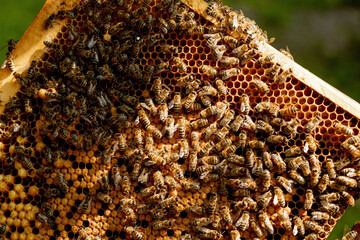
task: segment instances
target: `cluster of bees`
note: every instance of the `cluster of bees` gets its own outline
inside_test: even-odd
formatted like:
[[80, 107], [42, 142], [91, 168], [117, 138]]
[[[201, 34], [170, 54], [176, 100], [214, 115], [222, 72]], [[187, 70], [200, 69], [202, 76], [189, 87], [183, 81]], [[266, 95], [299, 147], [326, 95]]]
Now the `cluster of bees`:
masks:
[[[291, 78], [292, 69], [284, 69], [273, 61], [273, 55], [263, 56], [258, 46], [264, 42], [271, 42], [255, 23], [243, 15], [215, 2], [210, 2], [205, 13], [217, 23], [199, 24], [199, 16], [178, 0], [163, 0], [155, 3], [149, 0], [124, 0], [116, 1], [84, 0], [77, 8], [52, 14], [44, 23], [44, 29], [51, 29], [52, 25], [64, 20], [71, 45], [65, 47], [54, 41], [44, 41], [47, 61], [32, 61], [27, 71], [21, 74], [14, 72], [14, 76], [21, 85], [21, 93], [10, 99], [2, 116], [2, 141], [9, 144], [3, 147], [2, 166], [9, 169], [17, 161], [26, 169], [35, 169], [37, 178], [53, 178], [53, 183], [42, 193], [36, 218], [46, 227], [58, 229], [51, 202], [55, 198], [63, 198], [69, 190], [68, 184], [61, 172], [56, 169], [54, 162], [69, 158], [69, 151], [97, 151], [98, 164], [106, 168], [97, 178], [99, 187], [85, 191], [77, 207], [79, 214], [91, 214], [96, 201], [106, 205], [115, 205], [111, 192], [120, 191], [121, 197], [116, 202], [116, 210], [122, 222], [120, 237], [141, 240], [148, 237], [142, 230], [150, 225], [153, 237], [164, 229], [171, 238], [177, 229], [183, 230], [177, 239], [227, 239], [238, 240], [245, 236], [260, 239], [277, 234], [287, 234], [310, 240], [324, 237], [324, 223], [337, 216], [342, 208], [354, 205], [353, 191], [358, 187], [359, 171], [353, 164], [360, 156], [360, 138], [354, 134], [353, 128], [334, 122], [335, 133], [347, 136], [341, 145], [342, 159], [335, 160], [329, 156], [321, 162], [317, 154], [318, 144], [314, 136], [323, 119], [318, 114], [304, 124], [297, 118], [298, 106], [283, 106], [269, 100], [253, 102], [252, 91], [264, 97], [272, 92], [270, 84], [281, 86]], [[182, 47], [165, 42], [171, 35], [203, 38], [204, 48], [210, 49], [209, 63], [190, 67], [182, 56]], [[250, 82], [251, 91], [243, 91], [240, 97], [240, 109], [234, 109], [234, 105], [226, 100], [230, 93], [227, 84], [238, 77], [250, 61], [265, 69], [266, 81], [255, 74]], [[294, 194], [299, 185], [305, 189], [299, 216], [293, 213], [286, 196]], [[35, 126], [27, 119], [41, 119], [43, 124], [37, 125], [36, 140], [43, 145], [34, 147], [12, 139], [27, 138], [34, 134], [31, 128]], [[140, 55], [156, 47], [160, 51], [152, 64], [142, 64]], [[78, 240], [103, 239], [101, 235], [91, 236], [85, 227], [80, 227], [75, 235]], [[5, 64], [12, 72], [15, 68], [11, 53], [15, 43], [11, 40]], [[181, 192], [187, 194], [206, 193], [204, 198], [197, 202], [188, 202]], [[178, 226], [178, 218], [188, 218], [190, 223], [185, 229]], [[139, 215], [150, 215], [152, 220], [146, 224], [139, 224]], [[3, 223], [0, 227], [0, 235], [11, 234]], [[345, 240], [356, 239], [357, 231], [344, 236]], [[77, 23], [79, 15], [87, 16], [81, 25]], [[12, 120], [20, 114], [24, 114], [22, 122]], [[169, 73], [177, 75], [170, 80]], [[174, 79], [176, 84], [167, 84]]]

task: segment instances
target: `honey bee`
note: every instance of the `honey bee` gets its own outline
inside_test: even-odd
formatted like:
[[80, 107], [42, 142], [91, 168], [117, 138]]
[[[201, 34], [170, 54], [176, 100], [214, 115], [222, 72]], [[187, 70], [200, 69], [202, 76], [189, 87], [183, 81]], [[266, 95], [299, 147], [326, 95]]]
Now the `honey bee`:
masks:
[[61, 192], [56, 188], [53, 188], [46, 190], [44, 194], [44, 197], [48, 199], [48, 198], [57, 197], [61, 195]]
[[304, 177], [295, 170], [291, 170], [288, 172], [290, 177], [301, 185], [305, 184], [306, 181]]
[[252, 149], [260, 149], [265, 147], [265, 142], [258, 140], [250, 140], [252, 141], [248, 141], [248, 147]]
[[[227, 44], [232, 48], [236, 48], [238, 45], [238, 40], [235, 38], [228, 35], [226, 35], [222, 37], [223, 42]], [[234, 64], [231, 65], [237, 65], [240, 63], [238, 62]]]
[[181, 93], [177, 92], [175, 92], [174, 95], [173, 101], [169, 102], [169, 109], [173, 109], [173, 111], [177, 113], [180, 112], [181, 108], [182, 108], [181, 97]]
[[203, 65], [201, 66], [200, 67], [200, 71], [205, 74], [211, 77], [211, 78], [215, 78], [218, 73], [218, 71], [213, 67], [207, 65]]
[[218, 102], [215, 104], [216, 108], [215, 115], [217, 119], [218, 119], [222, 118], [227, 109], [228, 109], [229, 105], [226, 101], [221, 101], [223, 102]]
[[267, 138], [267, 142], [271, 144], [282, 144], [282, 143], [286, 142], [286, 138], [284, 136], [280, 135], [271, 135]]
[[136, 230], [134, 227], [130, 226], [124, 226], [124, 232], [130, 235], [131, 236], [136, 240], [143, 240], [144, 238], [143, 234]]
[[259, 214], [259, 220], [262, 227], [265, 228], [268, 233], [272, 235], [273, 233], [274, 235], [274, 228], [270, 220], [269, 216], [267, 212], [263, 212]]
[[330, 178], [331, 179], [335, 179], [337, 175], [335, 168], [335, 165], [332, 159], [331, 158], [327, 158], [326, 161], [326, 166], [327, 172]]
[[214, 49], [213, 47], [213, 51], [212, 55], [213, 59], [217, 60], [218, 61], [223, 58], [224, 53], [227, 51], [227, 47], [224, 45], [217, 45]]
[[256, 198], [257, 205], [261, 208], [266, 208], [269, 204], [273, 196], [272, 192], [270, 191], [265, 192], [264, 194], [260, 195]]
[[216, 106], [212, 105], [211, 106], [206, 108], [199, 113], [199, 117], [202, 118], [206, 118], [210, 117], [210, 116], [215, 114], [216, 110]]
[[286, 205], [285, 196], [283, 192], [280, 187], [274, 186], [274, 196], [273, 201], [274, 205], [280, 204], [278, 205], [281, 206], [283, 209]]
[[330, 181], [329, 175], [328, 174], [324, 174], [319, 181], [318, 188], [322, 194], [322, 192], [324, 192], [329, 185]]
[[299, 110], [300, 109], [294, 106], [289, 106], [291, 107], [287, 107], [280, 109], [280, 111], [279, 112], [281, 116], [285, 118], [286, 117], [292, 117], [296, 115], [296, 114]]
[[323, 231], [323, 227], [319, 225], [319, 224], [312, 220], [306, 220], [305, 219], [304, 224], [305, 229], [309, 229], [317, 233], [321, 233], [319, 232]]
[[128, 173], [125, 173], [122, 177], [122, 181], [120, 182], [122, 190], [123, 190], [123, 194], [125, 195], [129, 195], [131, 186], [130, 185], [130, 177]]
[[173, 162], [171, 163], [170, 164], [171, 172], [173, 173], [174, 177], [178, 179], [178, 180], [182, 180], [184, 177], [184, 173], [179, 164]]
[[354, 158], [358, 158], [360, 155], [360, 150], [356, 147], [354, 145], [350, 144], [346, 141], [341, 143], [341, 147]]
[[307, 236], [305, 236], [304, 240], [317, 240], [318, 238], [316, 233], [312, 233], [308, 234]]
[[350, 136], [353, 135], [354, 135], [354, 133], [353, 129], [338, 122], [336, 122], [334, 123], [334, 127], [336, 131], [336, 132], [346, 135]]
[[230, 125], [230, 129], [235, 132], [239, 131], [240, 127], [244, 121], [245, 119], [243, 115], [237, 115], [234, 120]]
[[263, 93], [266, 93], [270, 91], [270, 90], [266, 83], [265, 83], [259, 79], [253, 79], [252, 83], [258, 90], [259, 91]]
[[230, 130], [230, 127], [227, 125], [226, 125], [220, 129], [216, 134], [215, 132], [215, 139], [218, 141], [222, 141], [228, 134]]
[[216, 33], [214, 34], [203, 34], [204, 38], [208, 38], [208, 39], [205, 44], [208, 47], [213, 49], [217, 47], [217, 43], [221, 40], [221, 35], [220, 33]]
[[293, 231], [293, 235], [295, 236], [299, 233], [300, 235], [304, 235], [305, 233], [305, 229], [303, 220], [298, 216], [294, 216], [293, 220], [294, 224]]
[[229, 68], [231, 69], [223, 70], [219, 73], [219, 77], [223, 80], [227, 80], [232, 77], [239, 75], [241, 73], [240, 69], [236, 68]]
[[282, 226], [283, 226], [285, 230], [290, 231], [292, 230], [292, 224], [289, 217], [288, 212], [285, 210], [283, 210], [278, 213], [278, 217]]
[[179, 70], [181, 72], [186, 73], [187, 71], [187, 66], [179, 57], [175, 57], [174, 56], [173, 61], [175, 65]]
[[185, 93], [188, 94], [192, 92], [197, 90], [200, 86], [201, 82], [199, 79], [195, 79], [189, 82], [184, 83], [186, 85], [182, 85], [184, 84], [182, 83], [178, 83], [179, 86], [185, 87]]
[[310, 152], [308, 153], [313, 153], [315, 152], [317, 148], [317, 144], [315, 139], [314, 138], [311, 134], [306, 134], [305, 140], [304, 151], [305, 153]]
[[301, 147], [295, 146], [293, 147], [292, 147], [288, 149], [285, 150], [285, 156], [287, 157], [291, 157], [300, 155], [302, 152], [300, 148]]
[[183, 105], [186, 110], [190, 108], [190, 105], [194, 103], [197, 97], [197, 93], [196, 91], [192, 91], [184, 100], [184, 105]]
[[106, 192], [110, 191], [110, 187], [108, 175], [107, 174], [103, 174], [100, 178], [100, 176], [97, 176], [99, 184], [100, 184], [103, 191]]
[[169, 53], [178, 53], [178, 49], [177, 47], [173, 45], [166, 44], [160, 47], [160, 51], [166, 52]]
[[190, 152], [189, 163], [189, 170], [190, 172], [194, 172], [196, 169], [198, 162], [197, 156], [197, 152], [196, 151], [192, 151]]
[[324, 194], [319, 196], [319, 199], [322, 201], [332, 202], [337, 201], [340, 199], [340, 194], [338, 192], [334, 192], [332, 193]]
[[306, 191], [304, 205], [304, 209], [307, 210], [311, 209], [312, 205], [314, 201], [314, 197], [313, 192], [311, 189], [307, 189]]
[[195, 218], [193, 222], [192, 221], [192, 226], [196, 229], [198, 229], [203, 226], [206, 226], [212, 223], [214, 221], [210, 218], [206, 217], [201, 217], [203, 218]]
[[242, 214], [235, 224], [235, 228], [236, 227], [241, 231], [246, 231], [244, 230], [248, 229], [249, 225], [250, 214], [249, 211], [243, 211]]
[[220, 66], [222, 67], [226, 67], [235, 66], [239, 65], [240, 61], [239, 58], [235, 57], [233, 57], [221, 56], [223, 57], [219, 59]]
[[63, 192], [67, 192], [69, 189], [69, 188], [64, 178], [61, 174], [57, 173], [56, 176], [56, 180], [58, 184], [61, 191]]
[[50, 227], [53, 227], [55, 223], [51, 218], [49, 218], [46, 216], [40, 213], [37, 213], [36, 216], [37, 220], [38, 220], [43, 223]]
[[153, 125], [150, 124], [146, 129], [150, 135], [151, 133], [153, 137], [157, 139], [161, 139], [162, 138], [162, 134], [160, 130]]
[[167, 208], [174, 203], [178, 201], [178, 197], [176, 196], [172, 196], [168, 198], [163, 200], [158, 203], [158, 208]]
[[78, 208], [80, 211], [81, 212], [86, 214], [90, 212], [91, 211], [91, 207], [92, 197], [90, 194], [86, 194], [85, 197], [79, 205]]
[[286, 190], [287, 192], [291, 193], [296, 182], [292, 180], [286, 179], [286, 178], [282, 176], [278, 176], [277, 179], [277, 180], [281, 186], [283, 186]]
[[317, 115], [309, 121], [304, 127], [307, 132], [311, 132], [316, 129], [316, 128], [322, 121], [321, 117], [319, 116], [321, 115]]
[[152, 227], [154, 230], [158, 230], [166, 228], [171, 228], [173, 226], [173, 222], [170, 220], [157, 220], [152, 223]]
[[0, 224], [0, 239], [2, 240], [6, 239], [4, 238], [7, 227], [5, 224]]
[[278, 154], [273, 153], [275, 154], [271, 154], [271, 158], [273, 161], [273, 162], [277, 167], [280, 172], [285, 172], [286, 170], [286, 164], [285, 162], [280, 155], [280, 154], [276, 153]]
[[209, 121], [208, 119], [204, 119], [202, 118], [191, 122], [190, 125], [191, 129], [194, 130], [201, 128], [202, 128], [208, 125]]
[[356, 240], [359, 234], [356, 230], [352, 230], [350, 231], [346, 234], [343, 236], [341, 240]]
[[234, 229], [230, 231], [230, 236], [231, 240], [239, 240], [241, 239], [240, 234], [240, 232], [238, 230]]
[[[219, 152], [223, 150], [225, 148], [226, 148], [232, 144], [232, 140], [228, 138], [226, 138], [216, 144], [214, 147], [214, 151]], [[216, 157], [215, 155], [214, 157]]]
[[290, 78], [293, 71], [292, 68], [289, 68], [277, 75], [277, 77], [275, 81], [278, 85], [280, 85], [286, 82], [287, 79]]
[[228, 91], [228, 90], [225, 84], [222, 80], [218, 79], [215, 83], [218, 90], [218, 93], [222, 95], [227, 95]]
[[347, 192], [346, 191], [342, 191], [341, 193], [341, 197], [344, 199], [345, 203], [349, 206], [353, 206], [355, 205], [355, 201], [354, 197]]
[[325, 211], [330, 213], [334, 213], [339, 211], [340, 208], [339, 205], [332, 203], [327, 202], [325, 201], [321, 201], [320, 208], [321, 211]]
[[325, 212], [315, 211], [311, 213], [312, 217], [312, 220], [319, 221], [325, 220], [326, 221], [330, 219], [330, 214]]
[[336, 178], [336, 182], [338, 182], [338, 183], [346, 186], [352, 188], [356, 188], [358, 185], [356, 180], [352, 178], [345, 176], [337, 176]]

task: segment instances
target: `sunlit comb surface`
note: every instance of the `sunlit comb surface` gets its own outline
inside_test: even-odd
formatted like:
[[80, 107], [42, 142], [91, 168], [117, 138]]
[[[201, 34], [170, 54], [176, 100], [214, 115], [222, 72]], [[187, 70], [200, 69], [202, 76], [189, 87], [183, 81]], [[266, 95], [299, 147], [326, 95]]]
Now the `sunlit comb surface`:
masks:
[[[167, 239], [325, 239], [346, 208], [354, 204], [354, 195], [358, 189], [359, 169], [357, 160], [360, 156], [358, 119], [292, 76], [292, 69], [273, 63], [273, 57], [260, 51], [259, 45], [268, 41], [266, 35], [251, 20], [225, 6], [210, 3], [205, 13], [215, 24], [207, 20], [179, 1], [104, 1], [86, 0], [72, 10], [56, 12], [44, 21], [43, 29], [50, 29], [59, 22], [66, 22], [54, 39], [45, 41], [42, 59], [35, 59], [25, 72], [13, 73], [22, 88], [7, 104], [1, 119], [0, 218], [0, 235], [5, 239]], [[5, 68], [13, 69], [10, 50]], [[292, 58], [286, 51], [284, 57]]]

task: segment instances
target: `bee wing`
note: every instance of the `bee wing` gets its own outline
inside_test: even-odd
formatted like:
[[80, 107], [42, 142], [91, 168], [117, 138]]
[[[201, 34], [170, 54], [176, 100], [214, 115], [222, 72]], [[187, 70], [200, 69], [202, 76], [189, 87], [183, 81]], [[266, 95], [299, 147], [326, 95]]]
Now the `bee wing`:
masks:
[[304, 153], [307, 153], [309, 149], [309, 144], [306, 142], [303, 148]]
[[1, 69], [4, 69], [6, 66], [7, 60], [4, 60], [3, 64], [1, 65]]
[[209, 171], [202, 173], [199, 178], [202, 179], [203, 179], [211, 172]]
[[293, 230], [293, 234], [295, 237], [298, 233], [298, 229], [296, 225], [295, 224]]
[[139, 116], [135, 119], [134, 124], [137, 125], [140, 123], [140, 119]]
[[168, 108], [171, 109], [173, 108], [174, 104], [174, 100], [171, 100], [168, 105]]
[[[278, 203], [278, 199], [277, 194], [274, 194], [273, 201], [274, 205], [277, 205]], [[296, 234], [295, 233], [295, 235], [296, 235]]]

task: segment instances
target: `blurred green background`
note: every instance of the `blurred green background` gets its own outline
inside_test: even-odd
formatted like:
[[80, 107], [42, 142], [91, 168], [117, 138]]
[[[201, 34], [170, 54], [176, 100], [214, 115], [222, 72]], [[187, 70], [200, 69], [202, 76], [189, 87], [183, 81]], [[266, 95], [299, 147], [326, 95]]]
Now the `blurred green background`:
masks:
[[[269, 37], [275, 37], [276, 41], [272, 45], [278, 49], [289, 46], [295, 61], [357, 101], [360, 101], [360, 0], [293, 0], [289, 1], [281, 0], [224, 0], [224, 4], [228, 5], [238, 10], [242, 10], [246, 16], [256, 21], [260, 27], [268, 32]], [[6, 46], [7, 40], [11, 38], [18, 40], [22, 35], [46, 0], [0, 0], [0, 47]], [[359, 200], [356, 206], [347, 210], [343, 218], [338, 223], [328, 239], [341, 239], [345, 226], [351, 227], [359, 219], [360, 205]], [[0, 59], [5, 59], [6, 47], [0, 53]]]

